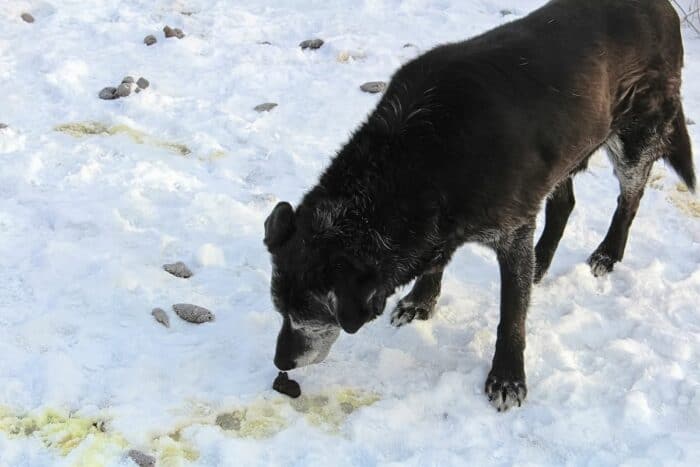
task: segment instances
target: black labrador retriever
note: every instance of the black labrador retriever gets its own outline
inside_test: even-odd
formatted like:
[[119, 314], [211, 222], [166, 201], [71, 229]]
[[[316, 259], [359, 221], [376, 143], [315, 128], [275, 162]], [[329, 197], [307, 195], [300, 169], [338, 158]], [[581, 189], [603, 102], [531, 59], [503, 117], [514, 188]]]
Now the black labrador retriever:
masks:
[[[653, 163], [663, 157], [692, 190], [696, 181], [680, 94], [683, 53], [679, 18], [667, 0], [553, 0], [528, 16], [464, 42], [439, 46], [399, 68], [377, 107], [334, 158], [317, 185], [307, 193], [295, 211], [289, 203], [279, 203], [265, 222], [265, 243], [272, 256], [271, 296], [283, 319], [274, 362], [282, 371], [324, 360], [341, 329], [352, 334], [383, 311], [388, 295], [417, 277], [412, 290], [398, 304], [390, 319], [395, 326], [430, 318], [440, 291], [443, 270], [456, 249], [465, 242], [480, 242], [496, 250], [502, 282], [500, 318], [495, 353], [484, 391], [499, 411], [521, 404], [527, 394], [523, 359], [526, 317], [532, 283], [540, 280], [547, 270], [574, 205], [572, 176], [585, 168], [592, 153], [606, 146], [620, 185], [618, 204], [607, 235], [588, 260], [595, 276], [608, 273], [623, 257], [627, 237]], [[536, 215], [546, 199], [546, 227], [536, 247], [533, 243]]]

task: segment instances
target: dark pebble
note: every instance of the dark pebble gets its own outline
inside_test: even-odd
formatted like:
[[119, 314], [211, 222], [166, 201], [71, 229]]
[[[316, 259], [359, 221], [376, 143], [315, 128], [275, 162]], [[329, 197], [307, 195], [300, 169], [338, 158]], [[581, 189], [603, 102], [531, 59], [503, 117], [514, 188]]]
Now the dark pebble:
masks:
[[134, 83], [135, 81], [133, 77], [131, 76], [127, 76], [123, 78], [122, 83], [128, 83], [126, 84]]
[[130, 84], [126, 83], [123, 83], [118, 86], [116, 93], [119, 97], [126, 97], [130, 95], [131, 91], [131, 89]]
[[182, 261], [178, 261], [178, 262], [170, 264], [164, 264], [163, 269], [167, 272], [177, 277], [182, 278], [190, 278], [193, 274], [189, 268]]
[[695, 121], [689, 118], [687, 118], [686, 123], [689, 126], [695, 125], [696, 123]]
[[315, 38], [316, 39], [311, 39], [303, 41], [298, 45], [303, 49], [301, 50], [309, 49], [316, 50], [314, 49], [319, 49], [324, 43], [323, 39]]
[[365, 92], [372, 93], [378, 93], [382, 92], [386, 89], [387, 83], [380, 81], [374, 82], [367, 82], [360, 86], [360, 89]]
[[35, 21], [34, 17], [30, 14], [25, 12], [21, 14], [21, 18], [26, 22], [28, 23], [32, 23]]
[[258, 105], [254, 108], [255, 111], [260, 112], [268, 112], [279, 105], [277, 103], [273, 103], [269, 102], [271, 103], [265, 103]]
[[8, 127], [8, 125], [4, 123], [0, 123], [0, 130], [4, 129]]
[[153, 35], [149, 35], [145, 37], [143, 41], [147, 46], [150, 46], [156, 43], [157, 41], [156, 37]]
[[155, 457], [146, 454], [140, 451], [136, 450], [130, 450], [127, 455], [140, 467], [155, 467], [156, 463]]
[[101, 90], [99, 94], [99, 98], [106, 100], [111, 100], [116, 99], [120, 96], [117, 93], [117, 88], [113, 87], [105, 87], [105, 88]]
[[272, 388], [276, 391], [286, 395], [292, 398], [297, 398], [301, 395], [301, 391], [300, 386], [297, 382], [288, 378], [288, 374], [285, 372], [279, 372], [279, 373], [275, 380], [274, 380]]
[[139, 89], [145, 89], [149, 87], [150, 83], [148, 80], [142, 77], [140, 77], [137, 81], [136, 83]]
[[185, 37], [184, 33], [181, 29], [177, 28], [171, 28], [170, 26], [166, 25], [163, 29], [166, 38], [175, 37], [179, 39], [181, 39]]
[[191, 323], [200, 324], [213, 321], [215, 318], [212, 312], [205, 308], [190, 304], [176, 304], [172, 305], [173, 311], [182, 319]]
[[268, 41], [259, 41], [258, 44], [261, 45], [272, 45], [272, 43]]
[[155, 320], [166, 327], [170, 328], [170, 322], [169, 318], [167, 314], [163, 309], [159, 308], [154, 308], [151, 313]]
[[513, 14], [515, 13], [511, 10], [507, 9], [503, 9], [499, 11], [502, 17], [508, 16]]

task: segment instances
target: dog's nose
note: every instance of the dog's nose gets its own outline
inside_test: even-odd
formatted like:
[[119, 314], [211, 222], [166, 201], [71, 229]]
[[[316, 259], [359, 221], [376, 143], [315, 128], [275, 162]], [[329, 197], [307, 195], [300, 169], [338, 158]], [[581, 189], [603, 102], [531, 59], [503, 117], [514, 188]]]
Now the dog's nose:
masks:
[[278, 357], [280, 356], [275, 356], [274, 363], [277, 368], [282, 371], [288, 371], [293, 369], [297, 366], [293, 359], [283, 358]]

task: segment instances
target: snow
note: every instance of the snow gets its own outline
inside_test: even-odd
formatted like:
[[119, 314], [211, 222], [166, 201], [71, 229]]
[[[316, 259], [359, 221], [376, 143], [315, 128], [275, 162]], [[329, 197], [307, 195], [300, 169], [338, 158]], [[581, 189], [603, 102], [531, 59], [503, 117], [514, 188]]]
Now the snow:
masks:
[[[269, 389], [277, 372], [271, 363], [280, 319], [269, 302], [269, 259], [261, 240], [263, 220], [278, 200], [298, 201], [348, 136], [380, 98], [357, 89], [364, 81], [387, 80], [401, 63], [439, 43], [463, 39], [520, 16], [542, 3], [538, 0], [485, 0], [247, 1], [183, 0], [67, 1], [20, 0], [0, 3], [0, 121], [9, 127], [0, 130], [0, 251], [4, 274], [0, 286], [0, 466], [134, 465], [124, 456], [131, 447], [157, 456], [161, 465], [400, 466], [455, 465], [697, 465], [700, 455], [700, 210], [698, 198], [677, 189], [677, 177], [659, 163], [633, 227], [624, 262], [608, 278], [594, 279], [584, 262], [607, 231], [618, 188], [606, 158], [596, 155], [589, 172], [576, 178], [577, 205], [547, 278], [535, 290], [528, 322], [528, 399], [524, 407], [501, 414], [492, 409], [482, 391], [494, 348], [500, 282], [493, 253], [478, 246], [466, 245], [448, 267], [436, 318], [397, 330], [389, 325], [389, 312], [354, 336], [342, 335], [323, 364], [293, 371], [310, 405], [298, 406]], [[700, 38], [685, 30], [686, 59], [684, 97], [687, 117], [700, 122]], [[53, 412], [106, 423], [106, 434], [83, 423], [80, 433], [60, 416], [34, 432], [13, 435], [10, 420], [34, 420]], [[118, 85], [125, 75], [150, 79], [149, 89], [116, 102], [97, 99], [100, 88]], [[169, 307], [184, 302], [208, 307], [217, 320], [197, 326], [178, 319]], [[79, 137], [55, 129], [58, 125], [97, 122], [105, 131]], [[220, 413], [240, 413], [247, 431], [223, 431], [214, 421]], [[182, 259], [195, 273], [187, 280], [172, 277], [160, 267]], [[155, 306], [169, 311], [172, 327], [164, 328], [149, 314]], [[297, 43], [317, 36], [327, 41], [318, 51], [300, 51]], [[164, 25], [183, 29], [184, 40], [162, 38]], [[266, 101], [280, 104], [270, 112], [258, 113], [252, 108]], [[76, 440], [66, 456], [57, 446], [60, 439]], [[695, 148], [700, 147], [700, 126], [689, 127]], [[159, 42], [147, 48], [141, 41], [154, 33]], [[37, 19], [32, 25], [19, 18], [27, 10]]]

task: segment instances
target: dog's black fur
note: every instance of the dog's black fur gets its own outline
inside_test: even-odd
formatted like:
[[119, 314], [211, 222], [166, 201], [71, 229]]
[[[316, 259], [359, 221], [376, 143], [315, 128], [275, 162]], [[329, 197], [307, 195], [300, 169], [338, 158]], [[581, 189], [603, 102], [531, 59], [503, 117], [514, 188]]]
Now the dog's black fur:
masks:
[[[439, 46], [399, 68], [375, 110], [337, 155], [317, 186], [307, 193], [295, 212], [288, 203], [279, 203], [266, 222], [266, 242], [273, 259], [272, 297], [285, 322], [278, 338], [275, 363], [283, 370], [323, 360], [341, 328], [351, 334], [382, 312], [387, 298], [398, 287], [418, 278], [411, 292], [399, 302], [391, 317], [394, 325], [431, 317], [440, 289], [442, 271], [459, 245], [471, 240], [494, 248], [502, 274], [501, 314], [494, 359], [484, 389], [499, 411], [521, 403], [526, 394], [523, 354], [525, 346], [525, 321], [532, 283], [541, 279], [548, 267], [574, 205], [572, 175], [585, 168], [590, 155], [606, 145], [622, 188], [608, 234], [588, 260], [595, 275], [608, 273], [620, 259], [653, 162], [664, 157], [692, 190], [695, 182], [690, 145], [680, 100], [683, 51], [678, 16], [667, 0], [554, 0], [530, 15], [465, 42]], [[546, 199], [546, 224], [541, 239], [533, 249], [534, 219]]]

